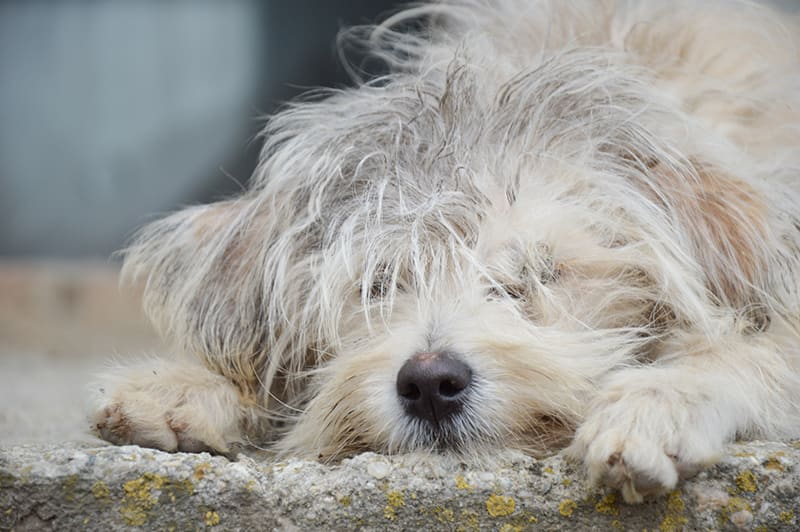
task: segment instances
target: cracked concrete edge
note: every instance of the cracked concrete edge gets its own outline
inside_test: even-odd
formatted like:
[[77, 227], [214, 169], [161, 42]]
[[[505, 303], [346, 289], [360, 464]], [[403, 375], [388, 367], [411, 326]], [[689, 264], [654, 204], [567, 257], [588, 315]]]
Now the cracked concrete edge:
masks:
[[136, 447], [94, 447], [78, 444], [0, 448], [0, 529], [21, 531], [34, 529], [85, 530], [129, 529], [188, 530], [207, 528], [218, 530], [404, 530], [427, 529], [456, 530], [696, 530], [796, 530], [800, 525], [800, 443], [755, 442], [731, 446], [718, 464], [685, 483], [666, 497], [637, 506], [624, 505], [615, 494], [588, 489], [579, 470], [558, 456], [538, 461], [514, 452], [504, 452], [491, 463], [478, 468], [465, 466], [454, 458], [425, 455], [383, 456], [368, 452], [334, 465], [298, 460], [275, 462], [240, 454], [236, 461], [207, 454], [173, 454]]

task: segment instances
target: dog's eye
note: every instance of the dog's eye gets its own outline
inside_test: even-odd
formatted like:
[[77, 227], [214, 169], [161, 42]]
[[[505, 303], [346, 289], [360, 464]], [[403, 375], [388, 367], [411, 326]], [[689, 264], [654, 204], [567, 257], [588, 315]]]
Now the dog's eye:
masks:
[[498, 286], [493, 286], [489, 288], [489, 296], [493, 298], [498, 298], [509, 297], [516, 300], [520, 300], [525, 299], [526, 289], [522, 286], [517, 284], [507, 283], [503, 283]]
[[544, 285], [557, 281], [561, 273], [561, 267], [555, 264], [552, 258], [548, 257], [542, 261], [542, 266], [539, 272], [539, 284]]
[[[385, 273], [377, 274], [370, 285], [369, 285], [367, 297], [371, 300], [376, 300], [387, 296], [391, 291], [393, 283], [392, 277]], [[360, 290], [362, 298], [364, 289], [363, 284]]]
[[537, 247], [538, 264], [536, 268], [540, 285], [546, 285], [557, 280], [561, 272], [561, 267], [555, 261], [550, 246], [546, 244], [539, 244]]
[[381, 279], [374, 281], [371, 286], [369, 295], [371, 299], [376, 299], [381, 298], [387, 295], [389, 291], [389, 284], [385, 278], [381, 278]]
[[493, 299], [508, 298], [525, 301], [535, 294], [540, 287], [557, 281], [561, 273], [561, 266], [556, 263], [550, 245], [543, 243], [537, 243], [533, 249], [512, 247], [506, 248], [500, 256], [497, 281], [488, 290], [488, 296]]

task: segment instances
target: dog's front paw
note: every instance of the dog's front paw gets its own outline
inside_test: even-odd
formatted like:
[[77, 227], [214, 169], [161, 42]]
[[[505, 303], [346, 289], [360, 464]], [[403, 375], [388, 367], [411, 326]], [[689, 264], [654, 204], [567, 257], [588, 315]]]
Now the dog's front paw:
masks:
[[663, 443], [634, 432], [610, 428], [606, 429], [592, 430], [587, 428], [578, 432], [574, 441], [568, 450], [569, 454], [577, 458], [581, 456], [586, 467], [590, 482], [594, 485], [602, 485], [621, 491], [625, 501], [629, 503], [643, 502], [644, 497], [662, 495], [675, 487], [679, 478], [676, 456], [669, 453], [664, 447]]
[[205, 451], [224, 453], [229, 452], [229, 444], [239, 440], [239, 400], [235, 387], [221, 376], [208, 373], [203, 369], [183, 366], [178, 369], [161, 366], [156, 370], [145, 371], [141, 368], [131, 368], [110, 377], [96, 389], [96, 405], [90, 415], [93, 431], [103, 439], [118, 445], [132, 444], [170, 451], [198, 452]]
[[691, 477], [717, 460], [722, 443], [718, 434], [714, 434], [713, 424], [704, 426], [702, 415], [691, 410], [693, 405], [678, 393], [651, 389], [639, 391], [611, 391], [596, 401], [587, 418], [577, 431], [573, 442], [566, 451], [568, 455], [585, 463], [590, 483], [620, 490], [627, 503], [640, 503], [646, 497], [661, 495], [675, 488], [680, 479]]
[[94, 411], [92, 415], [92, 427], [95, 433], [102, 438], [117, 445], [137, 445], [169, 451], [200, 452], [207, 451], [224, 453], [228, 450], [224, 440], [217, 432], [209, 429], [209, 423], [195, 423], [182, 419], [179, 411], [132, 398], [122, 398]]

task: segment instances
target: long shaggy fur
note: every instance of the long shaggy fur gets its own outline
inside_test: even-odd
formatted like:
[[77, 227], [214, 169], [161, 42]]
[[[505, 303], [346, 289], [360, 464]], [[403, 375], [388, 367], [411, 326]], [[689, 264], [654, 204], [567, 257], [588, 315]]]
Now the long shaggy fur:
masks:
[[[537, 454], [563, 447], [585, 463], [593, 480], [620, 488], [629, 502], [672, 488], [679, 478], [713, 461], [725, 442], [737, 437], [798, 437], [800, 429], [800, 24], [745, 1], [547, 0], [451, 0], [412, 8], [376, 27], [351, 29], [350, 37], [388, 65], [390, 73], [351, 89], [319, 91], [284, 108], [264, 128], [264, 149], [248, 191], [233, 200], [185, 209], [145, 228], [125, 254], [125, 275], [146, 281], [146, 309], [163, 333], [202, 364], [149, 361], [115, 376], [99, 397], [93, 421], [106, 439], [174, 449], [207, 447], [224, 453], [235, 441], [270, 442], [281, 451], [330, 459], [365, 450], [391, 452], [437, 447], [473, 456], [503, 445]], [[456, 351], [472, 369], [473, 379], [464, 410], [436, 431], [400, 408], [395, 383], [399, 369], [416, 352]]]

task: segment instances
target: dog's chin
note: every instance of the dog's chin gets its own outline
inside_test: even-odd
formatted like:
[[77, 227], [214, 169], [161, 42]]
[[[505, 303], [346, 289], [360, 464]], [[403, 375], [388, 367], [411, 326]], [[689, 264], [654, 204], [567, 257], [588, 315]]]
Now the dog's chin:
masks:
[[415, 422], [414, 439], [411, 447], [432, 450], [439, 452], [450, 452], [461, 453], [474, 445], [474, 438], [460, 431], [455, 422], [445, 421], [436, 424], [425, 421]]
[[574, 436], [575, 426], [574, 422], [551, 415], [532, 416], [516, 431], [501, 428], [512, 422], [494, 419], [491, 423], [484, 417], [461, 413], [450, 418], [436, 422], [422, 419], [406, 418], [399, 425], [396, 432], [385, 447], [368, 450], [399, 454], [414, 452], [426, 452], [452, 455], [468, 462], [481, 462], [496, 455], [499, 449], [518, 450], [535, 457], [546, 457], [567, 446]]
[[479, 428], [478, 424], [471, 422], [465, 415], [435, 422], [415, 419], [409, 420], [403, 431], [402, 443], [390, 452], [414, 452], [419, 451], [434, 452], [438, 454], [451, 454], [461, 457], [472, 457], [481, 456], [490, 449], [495, 449], [502, 445], [502, 440], [499, 435], [494, 432]]

